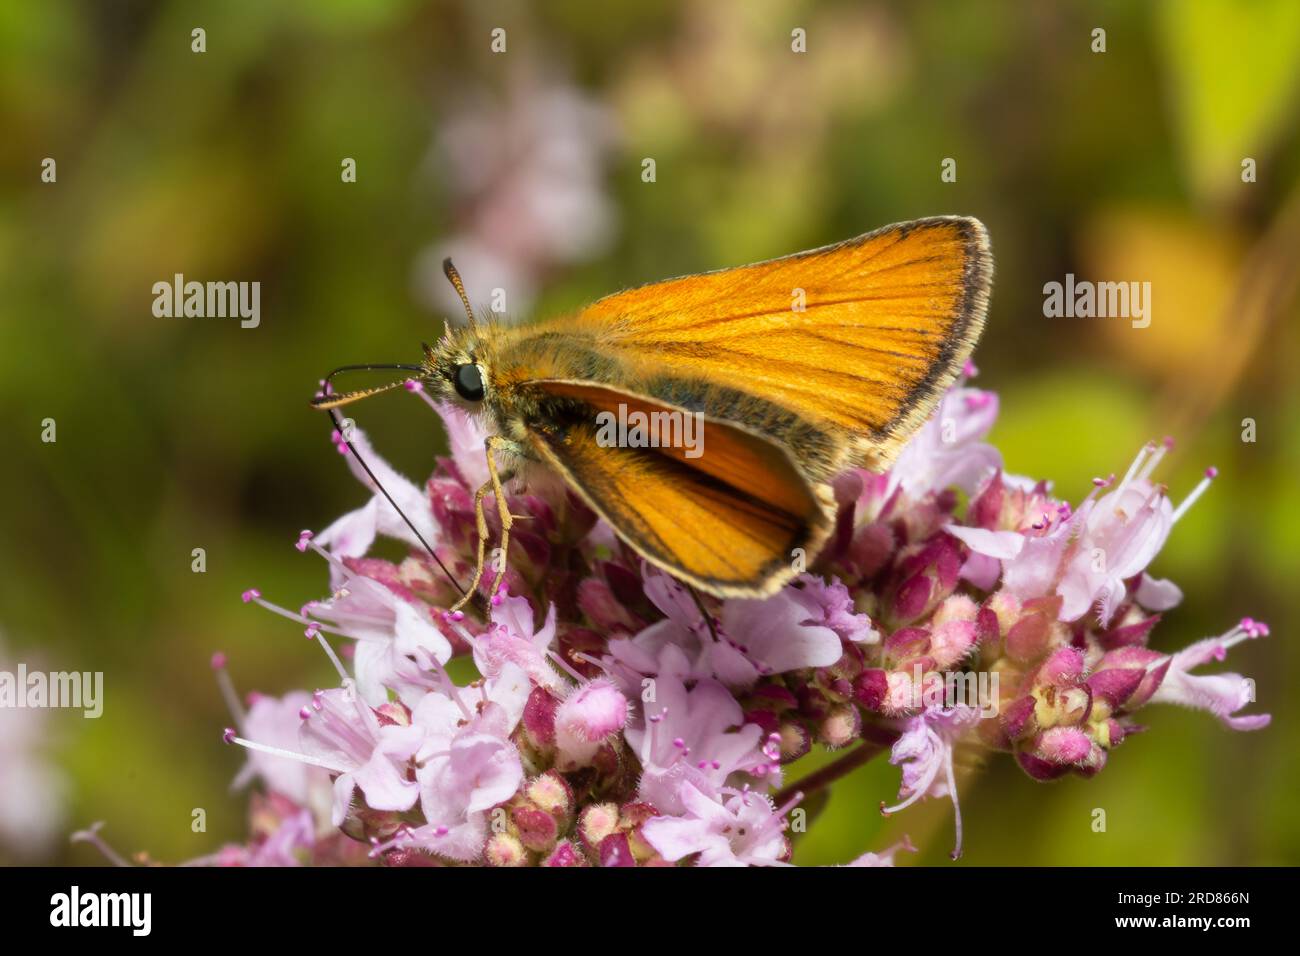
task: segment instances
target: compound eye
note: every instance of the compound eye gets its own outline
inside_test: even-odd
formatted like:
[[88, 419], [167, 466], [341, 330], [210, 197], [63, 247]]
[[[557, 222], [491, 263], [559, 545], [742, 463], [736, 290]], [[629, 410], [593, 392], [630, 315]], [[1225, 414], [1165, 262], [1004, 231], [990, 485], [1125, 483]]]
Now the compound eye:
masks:
[[456, 391], [463, 399], [474, 402], [481, 401], [485, 395], [485, 389], [481, 371], [476, 364], [461, 364], [456, 367], [453, 379], [453, 383]]

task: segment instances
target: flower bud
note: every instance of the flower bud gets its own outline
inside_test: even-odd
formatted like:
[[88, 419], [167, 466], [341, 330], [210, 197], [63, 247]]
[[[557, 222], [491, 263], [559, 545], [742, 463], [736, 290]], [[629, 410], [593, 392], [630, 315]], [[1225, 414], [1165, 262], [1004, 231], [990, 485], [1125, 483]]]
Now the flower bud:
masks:
[[1108, 759], [1108, 751], [1094, 741], [1089, 752], [1074, 768], [1077, 773], [1086, 778], [1092, 777], [1103, 769]]
[[[848, 549], [848, 562], [863, 578], [869, 578], [874, 576], [887, 565], [898, 543], [894, 533], [887, 522], [874, 521], [864, 525], [856, 531]], [[859, 611], [874, 612], [874, 608], [870, 609], [859, 607]]]
[[998, 617], [995, 611], [989, 605], [980, 608], [976, 618], [976, 640], [982, 647], [995, 645], [1001, 639], [1001, 629]]
[[1038, 725], [1035, 716], [1037, 701], [1032, 695], [1026, 695], [1017, 699], [1004, 709], [999, 718], [1000, 724], [1008, 742], [1016, 742], [1032, 735], [1038, 731]]
[[489, 866], [504, 867], [516, 867], [528, 865], [528, 853], [520, 839], [508, 832], [494, 833], [488, 841], [484, 851], [484, 858]]
[[895, 596], [892, 612], [892, 618], [897, 623], [905, 623], [913, 621], [922, 614], [930, 601], [934, 583], [932, 579], [924, 573], [917, 573], [903, 582], [899, 587]]
[[1087, 757], [1092, 747], [1092, 741], [1084, 731], [1073, 727], [1058, 727], [1047, 730], [1040, 734], [1034, 743], [1034, 748], [1039, 756], [1054, 763], [1063, 764], [1077, 763]]
[[548, 856], [544, 860], [541, 865], [547, 867], [585, 867], [589, 865], [587, 859], [572, 842], [566, 840], [558, 843]]
[[953, 594], [943, 600], [936, 609], [931, 619], [931, 626], [936, 628], [952, 622], [960, 621], [965, 622], [975, 622], [980, 609], [974, 600], [963, 594]]
[[943, 670], [950, 668], [965, 659], [977, 641], [977, 626], [973, 620], [948, 620], [932, 628], [931, 641], [931, 654], [934, 660], [936, 669]]
[[555, 719], [558, 702], [545, 688], [539, 686], [533, 688], [525, 704], [522, 723], [527, 741], [536, 749], [544, 751], [552, 747], [555, 741]]
[[854, 681], [854, 700], [869, 711], [877, 712], [881, 711], [889, 690], [888, 677], [885, 670], [877, 668], [863, 670]]
[[929, 629], [922, 627], [904, 627], [893, 632], [883, 643], [884, 660], [888, 669], [901, 669], [905, 664], [929, 654], [931, 643], [931, 635]]
[[565, 778], [553, 770], [548, 770], [528, 783], [524, 791], [525, 798], [534, 806], [552, 815], [564, 829], [571, 820], [575, 809], [575, 801], [572, 788]]
[[812, 740], [811, 734], [803, 724], [793, 720], [788, 720], [781, 723], [776, 732], [779, 740], [780, 763], [789, 763], [805, 755], [811, 750]]
[[1111, 713], [1122, 708], [1123, 704], [1132, 697], [1145, 678], [1145, 671], [1134, 668], [1110, 668], [1097, 671], [1088, 678], [1087, 686], [1093, 697], [1098, 710], [1093, 714], [1094, 719], [1106, 717]]
[[559, 832], [557, 820], [552, 814], [531, 805], [525, 804], [511, 807], [510, 818], [515, 828], [520, 843], [529, 850], [546, 853], [555, 845]]
[[1025, 748], [1017, 753], [1017, 759], [1021, 766], [1032, 778], [1039, 780], [1051, 780], [1062, 775], [1088, 759], [1093, 750], [1094, 743], [1087, 733], [1075, 727], [1054, 727], [1035, 735]]
[[600, 678], [580, 687], [559, 706], [555, 716], [555, 732], [557, 748], [564, 765], [574, 767], [589, 765], [603, 740], [621, 730], [626, 723], [628, 708], [627, 700], [619, 689], [608, 679]]
[[601, 803], [587, 806], [580, 814], [577, 830], [582, 843], [591, 853], [597, 854], [601, 841], [618, 829], [620, 820], [618, 806], [612, 803]]
[[1027, 751], [1017, 751], [1016, 759], [1023, 771], [1033, 779], [1042, 782], [1054, 780], [1069, 772], [1070, 767], [1057, 765], [1042, 759]]
[[1075, 647], [1063, 647], [1053, 652], [1039, 667], [1034, 676], [1034, 684], [1042, 686], [1062, 687], [1075, 684], [1083, 673], [1084, 661], [1082, 652]]
[[860, 712], [857, 707], [850, 704], [844, 704], [833, 708], [817, 728], [817, 738], [820, 743], [831, 749], [835, 749], [846, 746], [858, 738], [862, 728], [862, 720]]
[[1002, 514], [1004, 487], [999, 469], [986, 481], [982, 488], [968, 506], [966, 521], [970, 526], [994, 530], [999, 529]]
[[1006, 653], [1012, 658], [1021, 661], [1031, 661], [1039, 657], [1046, 651], [1050, 632], [1050, 621], [1043, 613], [1030, 613], [1022, 616], [1006, 631], [1005, 642]]
[[[1171, 658], [1142, 646], [1125, 646], [1107, 652], [1098, 662], [1095, 677], [1113, 670], [1132, 670], [1140, 675], [1140, 679], [1134, 688], [1123, 698], [1117, 698], [1112, 709], [1131, 712], [1146, 704], [1159, 688], [1169, 669]], [[1120, 678], [1108, 677], [1105, 681], [1115, 681]], [[1116, 695], [1121, 688], [1114, 688]]]
[[601, 867], [635, 867], [636, 863], [626, 834], [619, 832], [608, 835], [599, 843], [598, 855]]
[[984, 605], [996, 615], [1000, 632], [1005, 635], [1019, 619], [1022, 612], [1022, 606], [1020, 600], [1010, 592], [1004, 589], [990, 596]]
[[1098, 640], [1102, 647], [1108, 650], [1129, 646], [1145, 646], [1151, 630], [1161, 619], [1161, 614], [1155, 614], [1145, 618], [1140, 618], [1135, 622], [1114, 627], [1097, 635]]

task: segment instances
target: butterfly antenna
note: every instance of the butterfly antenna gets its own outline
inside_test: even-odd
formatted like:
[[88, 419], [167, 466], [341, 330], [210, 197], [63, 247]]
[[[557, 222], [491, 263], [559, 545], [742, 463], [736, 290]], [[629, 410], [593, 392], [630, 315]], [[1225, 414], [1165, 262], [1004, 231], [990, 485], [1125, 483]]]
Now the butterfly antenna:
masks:
[[443, 271], [455, 289], [467, 314], [471, 327], [477, 325], [476, 320], [462, 280], [450, 257], [443, 259]]
[[331, 381], [335, 375], [346, 372], [380, 370], [401, 370], [417, 372], [425, 371], [419, 366], [398, 364], [346, 365], [335, 369], [326, 376], [322, 384], [322, 394], [311, 401], [314, 407], [327, 410], [341, 440], [369, 478], [411, 531], [429, 555], [460, 594], [465, 595], [465, 589], [447, 568], [415, 525], [399, 506], [371, 469], [348, 436], [349, 432], [337, 408], [342, 405], [393, 389], [405, 384], [409, 379], [403, 379], [387, 385], [335, 395], [331, 391]]
[[332, 371], [323, 380], [321, 393], [313, 398], [310, 404], [317, 409], [328, 410], [395, 389], [410, 381], [409, 377], [384, 385], [342, 393], [333, 393], [331, 381], [334, 376], [343, 372], [385, 370], [402, 370], [423, 374], [426, 370], [419, 366], [404, 364], [368, 364], [343, 366]]

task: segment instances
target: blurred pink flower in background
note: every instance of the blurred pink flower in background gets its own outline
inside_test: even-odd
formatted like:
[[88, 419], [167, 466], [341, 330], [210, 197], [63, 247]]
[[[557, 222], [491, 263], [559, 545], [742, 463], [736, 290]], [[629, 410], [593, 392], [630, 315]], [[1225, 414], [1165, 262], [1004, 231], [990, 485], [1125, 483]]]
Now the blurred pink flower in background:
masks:
[[[51, 733], [52, 712], [46, 709], [0, 705], [0, 859], [10, 852], [19, 859], [36, 859], [49, 849], [53, 842], [63, 839], [68, 788], [68, 780], [53, 760]], [[0, 671], [14, 674], [16, 666], [0, 641]], [[26, 688], [14, 687], [17, 693], [26, 693]]]
[[476, 89], [461, 98], [457, 111], [441, 125], [431, 164], [448, 195], [455, 229], [451, 237], [426, 250], [416, 261], [416, 284], [419, 295], [435, 312], [459, 322], [463, 307], [441, 271], [443, 258], [452, 257], [477, 308], [490, 307], [493, 289], [505, 292], [505, 315], [517, 317], [527, 314], [542, 279], [554, 268], [598, 256], [612, 241], [616, 226], [616, 209], [605, 193], [605, 170], [618, 139], [613, 112], [575, 86], [556, 77], [553, 71], [518, 67], [500, 97]]

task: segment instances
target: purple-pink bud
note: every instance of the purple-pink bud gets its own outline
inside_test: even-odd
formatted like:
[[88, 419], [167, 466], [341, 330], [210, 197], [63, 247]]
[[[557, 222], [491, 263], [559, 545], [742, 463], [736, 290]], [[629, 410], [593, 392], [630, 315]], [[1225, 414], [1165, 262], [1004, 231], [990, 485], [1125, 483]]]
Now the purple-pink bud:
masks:
[[561, 704], [556, 714], [556, 728], [559, 733], [570, 733], [582, 740], [589, 742], [598, 742], [623, 729], [626, 723], [628, 711], [628, 702], [622, 692], [608, 679], [598, 678], [577, 689]]
[[991, 644], [999, 639], [1001, 635], [1000, 623], [996, 612], [989, 605], [980, 608], [976, 618], [976, 641], [981, 645]]
[[854, 700], [867, 709], [876, 712], [881, 710], [889, 690], [887, 672], [882, 669], [875, 668], [862, 671], [854, 681]]
[[558, 701], [544, 688], [539, 686], [533, 688], [526, 702], [523, 715], [523, 726], [529, 742], [538, 749], [544, 749], [553, 746], [555, 739], [555, 720]]
[[1093, 748], [1093, 742], [1087, 733], [1075, 727], [1054, 727], [1042, 732], [1033, 740], [1033, 750], [1038, 756], [1052, 763], [1063, 765], [1075, 764], [1085, 759]]
[[1173, 659], [1142, 646], [1126, 646], [1107, 652], [1096, 666], [1099, 672], [1114, 669], [1134, 669], [1142, 675], [1138, 684], [1123, 702], [1123, 710], [1132, 712], [1149, 701], [1164, 680]]
[[1040, 666], [1036, 674], [1035, 684], [1059, 687], [1075, 684], [1082, 675], [1084, 668], [1084, 659], [1081, 651], [1073, 647], [1063, 647], [1053, 652]]
[[1094, 697], [1104, 700], [1112, 710], [1118, 709], [1135, 693], [1145, 677], [1145, 671], [1137, 668], [1112, 668], [1098, 671], [1089, 677], [1087, 685]]
[[931, 655], [934, 660], [936, 669], [945, 670], [966, 658], [977, 639], [977, 628], [975, 622], [968, 620], [947, 620], [934, 628], [931, 634]]
[[1067, 765], [1059, 765], [1042, 759], [1027, 751], [1017, 751], [1016, 756], [1017, 762], [1026, 773], [1032, 778], [1039, 781], [1048, 781], [1056, 779], [1068, 773], [1071, 768]]
[[1030, 661], [1040, 657], [1046, 648], [1050, 630], [1050, 623], [1047, 617], [1040, 613], [1029, 613], [1016, 622], [1007, 632], [1005, 642], [1007, 654], [1014, 659], [1021, 661]]
[[890, 662], [899, 663], [929, 653], [931, 632], [925, 627], [905, 627], [897, 630], [886, 639], [883, 645], [884, 653]]
[[1107, 762], [1108, 756], [1107, 750], [1094, 742], [1089, 752], [1074, 768], [1075, 772], [1086, 778], [1090, 778], [1103, 769]]
[[555, 715], [555, 743], [563, 762], [569, 766], [585, 766], [590, 764], [602, 741], [622, 730], [626, 723], [628, 711], [628, 700], [613, 683], [605, 678], [598, 678], [580, 687], [561, 703]]
[[969, 525], [992, 530], [997, 528], [1001, 517], [1004, 495], [1004, 488], [1000, 469], [993, 474], [977, 497], [972, 501], [968, 510], [967, 521]]
[[1097, 635], [1099, 643], [1108, 650], [1126, 646], [1144, 646], [1151, 631], [1161, 618], [1161, 614], [1155, 614], [1135, 623], [1113, 628]]
[[619, 832], [608, 835], [600, 842], [598, 850], [598, 858], [602, 867], [635, 867], [636, 863], [626, 834]]
[[893, 606], [893, 617], [900, 622], [907, 622], [915, 619], [923, 612], [930, 599], [933, 585], [932, 579], [924, 573], [919, 573], [904, 581], [898, 589]]
[[515, 825], [520, 842], [528, 849], [539, 852], [547, 852], [554, 846], [559, 834], [558, 822], [551, 813], [533, 806], [522, 805], [513, 807], [510, 812], [511, 821]]
[[565, 840], [557, 844], [541, 865], [547, 867], [584, 867], [589, 865], [586, 858], [572, 842]]
[[1003, 730], [1008, 740], [1013, 742], [1033, 734], [1037, 728], [1037, 723], [1035, 719], [1036, 699], [1031, 695], [1026, 695], [1015, 700], [1003, 710], [1000, 719]]
[[939, 539], [940, 551], [935, 565], [938, 583], [940, 588], [943, 592], [950, 592], [957, 585], [964, 562], [962, 547], [956, 538], [945, 535]]

